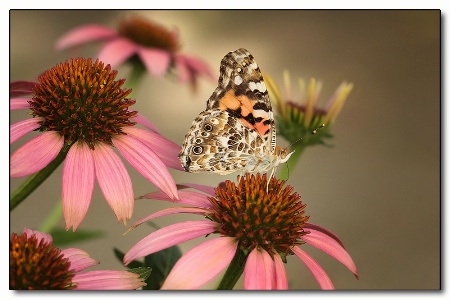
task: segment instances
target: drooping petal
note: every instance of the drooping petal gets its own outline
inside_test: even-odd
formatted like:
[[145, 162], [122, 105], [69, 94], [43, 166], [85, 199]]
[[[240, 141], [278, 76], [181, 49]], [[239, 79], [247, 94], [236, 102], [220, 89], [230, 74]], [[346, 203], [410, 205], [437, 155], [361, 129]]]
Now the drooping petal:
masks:
[[92, 41], [98, 41], [114, 37], [118, 35], [115, 30], [100, 25], [89, 24], [72, 29], [56, 41], [55, 48], [58, 50], [60, 50], [79, 45]]
[[155, 152], [148, 148], [146, 145], [130, 135], [121, 135], [123, 136], [118, 136], [113, 139], [113, 144], [127, 161], [141, 174], [148, 180], [154, 184], [157, 188], [167, 194], [171, 199], [178, 199], [178, 194], [174, 180], [167, 168]]
[[277, 290], [287, 290], [288, 288], [288, 283], [287, 276], [283, 261], [278, 253], [279, 252], [275, 252], [274, 257], [274, 267], [275, 273], [274, 271], [275, 276], [274, 280], [275, 286], [273, 287]]
[[139, 56], [150, 73], [156, 76], [160, 76], [164, 75], [168, 68], [170, 63], [170, 53], [166, 51], [160, 49], [154, 48], [149, 48], [139, 47], [138, 50]]
[[[138, 113], [135, 117], [132, 118], [133, 121], [157, 133], [159, 133], [159, 131], [156, 126], [152, 123], [144, 116]], [[125, 129], [124, 127], [123, 129]]]
[[[198, 207], [207, 208], [211, 208], [212, 206], [208, 199], [206, 195], [195, 192], [179, 190], [178, 193], [179, 197], [177, 203], [186, 204]], [[167, 195], [161, 192], [153, 192], [139, 197], [138, 199], [150, 199], [167, 201], [174, 202]]]
[[328, 235], [331, 239], [332, 238], [344, 248], [346, 248], [345, 247], [341, 239], [335, 234], [329, 230], [321, 226], [311, 223], [308, 222], [304, 228], [308, 231], [311, 229], [321, 232], [324, 234]]
[[128, 134], [134, 137], [146, 145], [155, 152], [165, 165], [174, 169], [184, 170], [179, 160], [178, 155], [181, 151], [181, 147], [173, 142], [165, 138], [159, 134], [146, 130], [134, 127], [126, 127], [123, 131]]
[[128, 271], [90, 271], [76, 274], [72, 281], [78, 284], [75, 289], [80, 290], [133, 290], [141, 287], [146, 285], [143, 280], [139, 275]]
[[110, 41], [103, 47], [101, 51], [98, 55], [99, 60], [111, 65], [113, 67], [117, 67], [123, 63], [134, 54], [135, 54], [137, 49], [136, 45], [127, 39], [123, 38], [117, 38], [111, 41]]
[[20, 177], [29, 175], [37, 172], [46, 167], [49, 163], [55, 159], [63, 146], [64, 140], [60, 134], [54, 131], [48, 131], [36, 136], [18, 149], [11, 155], [10, 162], [10, 177]]
[[132, 230], [143, 223], [155, 218], [179, 213], [189, 213], [193, 214], [204, 215], [210, 212], [210, 210], [208, 209], [192, 207], [172, 207], [170, 208], [164, 209], [152, 214], [148, 215], [148, 216], [143, 218], [132, 224], [128, 230], [126, 231], [128, 232]]
[[269, 290], [274, 288], [274, 283], [275, 273], [274, 262], [268, 253], [263, 249], [257, 247], [251, 251], [248, 256], [244, 271], [244, 288], [247, 290]]
[[134, 245], [124, 256], [124, 265], [128, 264], [132, 261], [150, 254], [183, 242], [214, 232], [216, 224], [208, 220], [203, 220], [201, 221], [189, 221], [173, 224], [162, 228], [152, 233]]
[[320, 265], [309, 255], [304, 251], [297, 246], [293, 246], [295, 247], [291, 247], [292, 251], [297, 255], [308, 268], [313, 275], [320, 286], [322, 290], [332, 290], [335, 288], [334, 287], [330, 279], [326, 273]]
[[79, 143], [75, 143], [70, 149], [65, 160], [62, 178], [62, 200], [65, 225], [66, 231], [73, 227], [73, 231], [76, 230], [85, 217], [91, 202], [94, 187], [95, 177], [94, 161], [92, 152], [86, 143], [81, 142]]
[[10, 98], [24, 96], [24, 95], [28, 95], [32, 93], [32, 89], [38, 84], [37, 82], [29, 81], [15, 81], [10, 83], [10, 95], [9, 93]]
[[179, 259], [167, 277], [164, 283], [161, 287], [161, 290], [186, 289], [195, 289], [200, 287], [219, 274], [223, 269], [229, 265], [235, 254], [238, 244], [234, 238], [230, 237], [219, 237], [204, 242], [193, 248]]
[[28, 238], [29, 238], [33, 235], [35, 235], [37, 240], [40, 241], [40, 240], [44, 240], [45, 243], [52, 243], [52, 237], [50, 234], [42, 232], [36, 230], [32, 230], [27, 228], [25, 228], [23, 232], [26, 233]]
[[179, 55], [178, 54], [175, 58], [175, 62], [178, 78], [178, 80], [182, 83], [184, 83], [192, 79], [192, 75], [188, 65], [183, 57]]
[[31, 107], [28, 101], [30, 101], [30, 98], [11, 98], [10, 101], [10, 110], [15, 110], [29, 108]]
[[301, 237], [307, 243], [314, 247], [315, 247], [333, 257], [339, 261], [343, 264], [358, 278], [357, 269], [352, 259], [346, 250], [332, 237], [320, 231], [315, 230], [311, 228], [307, 228], [310, 233]]
[[26, 134], [40, 127], [41, 126], [37, 123], [42, 120], [44, 119], [38, 117], [36, 118], [31, 118], [20, 121], [11, 125], [10, 128], [10, 144], [14, 143], [16, 141]]
[[134, 206], [134, 197], [131, 180], [127, 171], [123, 163], [110, 147], [102, 144], [97, 144], [94, 151], [92, 151], [94, 159], [96, 176], [100, 187], [106, 200], [114, 212], [119, 222], [121, 221], [125, 223], [131, 218]]
[[70, 261], [71, 264], [69, 269], [75, 272], [79, 272], [89, 267], [95, 266], [96, 265], [100, 263], [100, 262], [90, 257], [90, 255], [86, 252], [80, 249], [74, 248], [68, 248], [61, 250], [61, 254]]
[[182, 60], [183, 60], [185, 65], [195, 73], [194, 76], [198, 75], [202, 75], [206, 77], [211, 80], [215, 80], [215, 77], [210, 67], [203, 61], [194, 57], [181, 54], [177, 56], [177, 59]]
[[182, 183], [184, 184], [177, 184], [178, 189], [189, 188], [191, 188], [196, 189], [205, 193], [211, 196], [215, 196], [215, 189], [212, 187], [204, 185], [198, 184], [186, 183]]

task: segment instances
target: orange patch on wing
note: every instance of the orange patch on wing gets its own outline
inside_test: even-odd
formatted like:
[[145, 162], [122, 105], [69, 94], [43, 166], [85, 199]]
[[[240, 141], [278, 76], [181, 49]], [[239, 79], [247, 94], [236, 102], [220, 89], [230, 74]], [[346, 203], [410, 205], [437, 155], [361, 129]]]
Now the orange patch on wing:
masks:
[[219, 108], [223, 111], [227, 110], [228, 109], [235, 110], [239, 108], [241, 104], [240, 103], [238, 99], [236, 98], [234, 90], [229, 90], [229, 91], [225, 93], [225, 94], [220, 100]]
[[225, 94], [220, 100], [219, 108], [223, 111], [228, 110], [226, 109], [237, 110], [240, 106], [241, 110], [241, 115], [245, 117], [249, 115], [253, 110], [253, 106], [254, 106], [256, 102], [255, 100], [251, 100], [247, 97], [242, 95], [237, 97], [236, 98], [235, 91], [231, 89], [227, 92]]
[[255, 127], [258, 133], [262, 136], [266, 136], [269, 132], [270, 127], [269, 124], [264, 124], [264, 120], [265, 121], [268, 119], [263, 119], [262, 121], [255, 123], [254, 127]]

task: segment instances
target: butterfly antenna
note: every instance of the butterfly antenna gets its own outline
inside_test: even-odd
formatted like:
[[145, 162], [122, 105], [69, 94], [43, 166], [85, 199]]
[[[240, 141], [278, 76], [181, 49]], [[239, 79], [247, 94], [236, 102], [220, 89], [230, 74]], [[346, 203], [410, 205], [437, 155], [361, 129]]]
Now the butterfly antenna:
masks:
[[325, 126], [325, 124], [321, 124], [320, 126], [306, 134], [306, 135], [295, 141], [289, 145], [289, 148], [294, 144], [309, 136], [317, 133], [317, 131]]

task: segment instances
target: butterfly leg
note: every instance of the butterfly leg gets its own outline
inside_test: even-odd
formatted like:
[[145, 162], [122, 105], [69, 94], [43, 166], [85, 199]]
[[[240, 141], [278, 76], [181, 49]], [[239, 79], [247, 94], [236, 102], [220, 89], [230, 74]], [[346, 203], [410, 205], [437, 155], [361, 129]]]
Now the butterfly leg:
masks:
[[272, 177], [273, 177], [274, 174], [276, 170], [276, 167], [274, 167], [271, 172], [270, 175], [267, 180], [266, 192], [268, 193], [268, 187]]

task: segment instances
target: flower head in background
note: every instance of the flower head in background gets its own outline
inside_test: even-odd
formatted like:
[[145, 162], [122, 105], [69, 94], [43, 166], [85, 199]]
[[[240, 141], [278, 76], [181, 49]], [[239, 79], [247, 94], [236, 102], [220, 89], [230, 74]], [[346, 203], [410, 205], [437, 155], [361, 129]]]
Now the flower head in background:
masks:
[[[39, 76], [37, 83], [11, 83], [12, 95], [23, 95], [31, 87], [32, 98], [11, 98], [10, 109], [30, 109], [31, 118], [10, 125], [10, 143], [13, 143], [29, 132], [36, 131], [40, 133], [15, 151], [10, 158], [10, 177], [21, 177], [33, 174], [43, 169], [63, 154], [64, 163], [62, 183], [62, 196], [64, 216], [67, 230], [71, 227], [75, 231], [85, 217], [91, 200], [96, 178], [105, 198], [119, 221], [125, 222], [131, 218], [134, 205], [134, 197], [131, 180], [124, 164], [115, 152], [114, 148], [138, 171], [171, 199], [178, 198], [176, 186], [167, 166], [181, 169], [178, 159], [179, 146], [160, 135], [149, 121], [135, 111], [129, 109], [136, 101], [126, 97], [132, 90], [122, 88], [125, 80], [115, 80], [117, 72], [98, 60], [94, 62], [90, 59], [78, 58], [59, 64]], [[137, 122], [149, 129], [135, 128]]]
[[[344, 248], [342, 242], [331, 232], [321, 227], [307, 222], [309, 217], [304, 215], [305, 204], [300, 201], [300, 197], [291, 186], [283, 187], [285, 182], [272, 178], [269, 184], [269, 191], [266, 193], [267, 175], [248, 175], [241, 177], [237, 186], [233, 182], [227, 181], [215, 189], [199, 185], [186, 185], [205, 193], [179, 190], [180, 203], [190, 205], [190, 207], [174, 207], [165, 209], [150, 215], [134, 224], [131, 229], [153, 218], [178, 213], [190, 213], [206, 217], [208, 220], [187, 221], [167, 226], [152, 233], [140, 241], [127, 252], [124, 258], [125, 265], [136, 259], [186, 241], [210, 234], [218, 234], [219, 237], [210, 239], [191, 249], [177, 262], [163, 284], [162, 289], [197, 289], [217, 275], [228, 266], [238, 251], [242, 251], [247, 256], [244, 272], [244, 289], [288, 289], [288, 283], [284, 265], [286, 256], [295, 255], [306, 265], [318, 282], [322, 289], [334, 289], [333, 284], [325, 272], [315, 260], [302, 249], [302, 245], [306, 243], [323, 251], [342, 263], [357, 276], [357, 270], [351, 258]], [[167, 196], [157, 192], [140, 197], [145, 198], [170, 201]]]
[[114, 271], [110, 270], [81, 272], [87, 268], [98, 264], [99, 262], [91, 258], [88, 253], [80, 249], [75, 248], [59, 249], [52, 244], [52, 239], [51, 235], [46, 233], [25, 229], [21, 236], [13, 233], [10, 242], [10, 266], [9, 270], [10, 274], [9, 284], [11, 290], [33, 290], [66, 289], [89, 290], [131, 290], [139, 288], [146, 285], [143, 279], [137, 274], [127, 271]]
[[181, 46], [177, 32], [168, 30], [162, 26], [149, 20], [139, 17], [133, 17], [121, 22], [116, 30], [100, 25], [94, 24], [86, 25], [73, 29], [61, 37], [56, 44], [56, 49], [60, 50], [84, 44], [89, 42], [102, 41], [107, 41], [97, 56], [100, 60], [110, 64], [115, 67], [127, 61], [142, 65], [147, 69], [149, 73], [155, 76], [162, 76], [170, 70], [175, 69], [179, 81], [183, 83], [189, 82], [195, 88], [198, 77], [204, 76], [211, 80], [215, 80], [213, 74], [209, 67], [200, 59], [180, 53]]
[[322, 87], [322, 83], [311, 78], [307, 87], [303, 79], [299, 78], [300, 96], [298, 101], [294, 100], [289, 73], [284, 71], [285, 97], [282, 96], [280, 89], [273, 80], [267, 75], [265, 75], [266, 83], [272, 102], [276, 110], [277, 114], [275, 115], [277, 127], [277, 133], [291, 143], [297, 142], [297, 141], [323, 124], [327, 125], [315, 134], [301, 141], [304, 145], [323, 144], [323, 139], [332, 137], [330, 133], [331, 126], [335, 121], [344, 104], [347, 97], [353, 87], [352, 83], [343, 82], [337, 89], [324, 108], [317, 107], [317, 102]]

